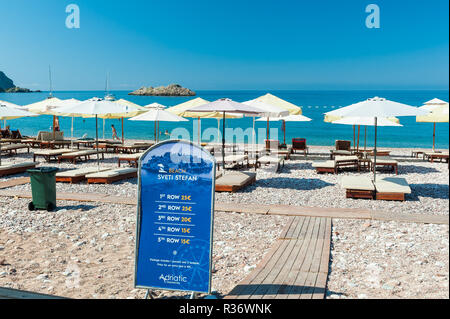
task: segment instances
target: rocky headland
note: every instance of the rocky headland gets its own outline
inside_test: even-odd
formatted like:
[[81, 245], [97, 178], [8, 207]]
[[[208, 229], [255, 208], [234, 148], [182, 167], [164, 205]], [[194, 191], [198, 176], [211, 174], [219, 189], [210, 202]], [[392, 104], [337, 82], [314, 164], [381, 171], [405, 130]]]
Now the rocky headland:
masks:
[[155, 87], [143, 87], [128, 94], [130, 95], [147, 96], [195, 96], [196, 94], [195, 92], [189, 89], [185, 88], [178, 84], [171, 84], [167, 86], [162, 86], [154, 88]]

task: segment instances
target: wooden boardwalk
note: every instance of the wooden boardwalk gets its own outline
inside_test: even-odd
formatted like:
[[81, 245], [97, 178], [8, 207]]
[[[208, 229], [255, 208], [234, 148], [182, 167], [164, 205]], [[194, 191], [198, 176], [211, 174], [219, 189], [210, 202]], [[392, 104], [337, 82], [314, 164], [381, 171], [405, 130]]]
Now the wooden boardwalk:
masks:
[[35, 293], [19, 290], [7, 288], [4, 288], [0, 287], [0, 299], [63, 299], [65, 298], [49, 295]]
[[292, 218], [276, 243], [252, 273], [235, 287], [225, 298], [230, 299], [324, 299], [325, 295], [329, 264], [331, 237], [331, 218], [303, 217], [298, 216]]

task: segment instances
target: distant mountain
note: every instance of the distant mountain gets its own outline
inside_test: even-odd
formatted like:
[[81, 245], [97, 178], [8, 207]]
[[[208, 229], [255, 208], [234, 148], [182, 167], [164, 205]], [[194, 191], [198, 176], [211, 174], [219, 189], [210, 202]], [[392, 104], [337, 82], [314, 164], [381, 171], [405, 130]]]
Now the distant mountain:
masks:
[[22, 88], [15, 86], [12, 80], [6, 76], [4, 72], [0, 71], [0, 92], [13, 93], [22, 93], [41, 92], [38, 90], [39, 91], [34, 91], [24, 88]]
[[195, 92], [189, 89], [185, 88], [178, 84], [171, 84], [167, 86], [161, 86], [156, 88], [152, 87], [143, 87], [128, 94], [130, 95], [151, 96], [195, 96], [196, 94]]
[[0, 92], [4, 92], [8, 90], [9, 89], [14, 88], [15, 86], [12, 80], [5, 75], [4, 72], [0, 71]]

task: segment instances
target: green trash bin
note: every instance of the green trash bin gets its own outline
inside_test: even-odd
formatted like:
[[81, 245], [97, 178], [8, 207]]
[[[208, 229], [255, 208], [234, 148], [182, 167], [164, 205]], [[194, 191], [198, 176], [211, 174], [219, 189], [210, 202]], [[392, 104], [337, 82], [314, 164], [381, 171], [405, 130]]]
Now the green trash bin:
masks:
[[56, 208], [56, 179], [55, 175], [59, 168], [47, 167], [41, 167], [39, 168], [31, 169], [27, 171], [30, 175], [31, 184], [32, 192], [32, 202], [30, 202], [28, 207], [30, 211], [37, 210], [41, 210], [54, 211]]

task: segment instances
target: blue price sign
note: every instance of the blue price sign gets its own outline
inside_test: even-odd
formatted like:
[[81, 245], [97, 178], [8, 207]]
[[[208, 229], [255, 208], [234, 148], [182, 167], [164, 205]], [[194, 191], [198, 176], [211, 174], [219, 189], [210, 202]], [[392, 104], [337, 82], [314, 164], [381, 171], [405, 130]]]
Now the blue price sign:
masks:
[[139, 195], [136, 246], [135, 287], [141, 288], [186, 291], [205, 293], [211, 293], [211, 271], [213, 222], [215, 182], [215, 159], [204, 149], [189, 142], [181, 141], [166, 141], [152, 147], [142, 156], [139, 165]]

